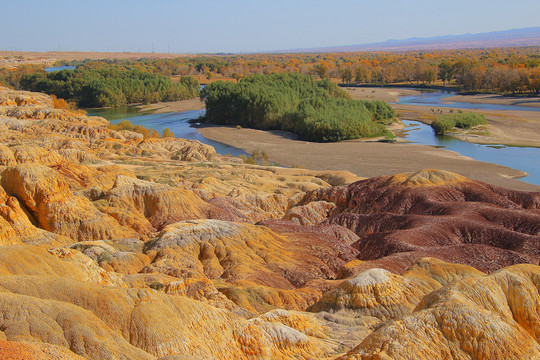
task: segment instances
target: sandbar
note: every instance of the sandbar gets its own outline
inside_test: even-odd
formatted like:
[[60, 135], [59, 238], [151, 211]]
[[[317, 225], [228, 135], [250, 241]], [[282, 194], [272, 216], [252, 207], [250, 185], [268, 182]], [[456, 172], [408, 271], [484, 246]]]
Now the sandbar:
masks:
[[423, 145], [358, 141], [348, 141], [336, 143], [316, 143], [299, 140], [295, 134], [281, 131], [266, 131], [225, 126], [205, 125], [198, 128], [202, 135], [210, 139], [243, 149], [248, 152], [255, 150], [264, 151], [268, 154], [270, 160], [282, 165], [292, 167], [301, 167], [316, 170], [344, 170], [349, 171], [361, 177], [369, 177], [415, 171], [423, 169], [441, 169], [451, 171], [465, 176], [471, 179], [485, 182], [490, 184], [523, 191], [540, 191], [540, 186], [535, 185], [516, 180], [516, 178], [526, 175], [524, 172], [499, 165], [473, 160], [450, 151]]

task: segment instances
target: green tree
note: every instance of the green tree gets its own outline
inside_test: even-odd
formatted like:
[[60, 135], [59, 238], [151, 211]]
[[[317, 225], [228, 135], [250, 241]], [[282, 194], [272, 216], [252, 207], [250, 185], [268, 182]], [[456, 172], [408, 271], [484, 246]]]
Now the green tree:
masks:
[[454, 68], [451, 62], [447, 61], [442, 61], [438, 66], [439, 70], [438, 75], [439, 79], [443, 81], [443, 86], [445, 86], [446, 82], [451, 80], [453, 76]]
[[324, 63], [320, 63], [322, 64], [318, 64], [314, 66], [315, 71], [320, 78], [323, 79], [327, 77], [328, 70], [328, 66]]
[[339, 73], [340, 71], [340, 76], [344, 84], [349, 84], [352, 82], [353, 74], [352, 66], [348, 65], [347, 66], [340, 68]]

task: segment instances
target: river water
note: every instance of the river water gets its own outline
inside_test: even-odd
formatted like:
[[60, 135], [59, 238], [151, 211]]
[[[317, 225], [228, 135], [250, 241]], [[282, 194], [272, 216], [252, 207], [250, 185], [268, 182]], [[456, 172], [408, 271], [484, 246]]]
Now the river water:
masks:
[[515, 147], [500, 145], [486, 145], [471, 143], [459, 140], [450, 136], [445, 136], [435, 135], [431, 126], [415, 121], [403, 120], [406, 125], [403, 138], [413, 143], [438, 147], [453, 151], [476, 160], [493, 163], [506, 166], [526, 172], [530, 175], [519, 179], [532, 184], [540, 185], [540, 149], [529, 147]]
[[72, 66], [64, 65], [65, 66], [50, 67], [43, 69], [48, 72], [49, 72], [65, 70], [75, 70], [76, 66]]
[[[405, 139], [414, 143], [438, 147], [453, 151], [476, 160], [488, 162], [506, 166], [527, 172], [528, 176], [521, 178], [520, 180], [540, 186], [540, 148], [526, 147], [515, 147], [500, 145], [485, 145], [470, 143], [448, 136], [435, 135], [431, 127], [419, 122], [405, 120], [406, 128], [403, 135]], [[472, 109], [483, 110], [497, 110], [502, 111], [509, 110], [532, 111], [540, 111], [538, 107], [511, 105], [485, 104], [487, 103], [476, 104], [461, 102], [444, 103], [446, 98], [457, 95], [452, 91], [425, 90], [419, 94], [399, 98], [398, 104], [405, 104], [423, 106], [434, 106], [468, 110]]]
[[93, 116], [102, 116], [114, 124], [126, 119], [135, 125], [139, 125], [156, 130], [161, 133], [165, 128], [169, 128], [178, 138], [197, 140], [203, 143], [213, 146], [217, 152], [223, 155], [230, 154], [233, 156], [248, 155], [245, 151], [204, 137], [193, 125], [189, 123], [189, 120], [196, 119], [205, 114], [205, 110], [198, 110], [179, 112], [174, 112], [159, 114], [153, 114], [150, 112], [139, 111], [134, 107], [118, 107], [120, 108], [96, 109], [88, 110], [88, 115]]
[[464, 102], [445, 102], [447, 98], [457, 95], [457, 93], [453, 91], [431, 90], [421, 90], [420, 94], [408, 96], [400, 97], [397, 104], [427, 106], [433, 106], [449, 108], [474, 110], [506, 110], [529, 111], [540, 111], [540, 107], [523, 106], [515, 105], [506, 105], [482, 103], [476, 104]]
[[[403, 120], [407, 127], [403, 132], [402, 137], [413, 143], [438, 147], [453, 151], [476, 160], [488, 162], [506, 166], [523, 171], [530, 174], [520, 180], [540, 186], [540, 148], [524, 147], [513, 147], [501, 145], [483, 145], [466, 142], [452, 137], [435, 135], [431, 127], [419, 122]], [[165, 128], [169, 128], [177, 137], [196, 140], [214, 147], [218, 153], [236, 156], [247, 154], [243, 150], [205, 138], [188, 121], [204, 115], [204, 110], [200, 110], [159, 114], [138, 111], [135, 107], [122, 107], [111, 109], [89, 110], [89, 115], [102, 116], [115, 124], [122, 120], [127, 119], [133, 123], [157, 130], [161, 133]], [[446, 97], [453, 96], [455, 92], [431, 91], [425, 91], [419, 95], [402, 97], [398, 103], [425, 106], [432, 106], [449, 107], [457, 109], [510, 110], [539, 111], [539, 108], [519, 106], [484, 104], [473, 104], [462, 102], [455, 102], [447, 105], [443, 102]]]

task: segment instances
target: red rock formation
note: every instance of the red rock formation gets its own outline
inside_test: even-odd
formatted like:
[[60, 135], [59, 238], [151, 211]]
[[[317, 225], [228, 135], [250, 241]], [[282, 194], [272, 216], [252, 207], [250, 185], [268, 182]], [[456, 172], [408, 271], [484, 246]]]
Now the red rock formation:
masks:
[[417, 259], [426, 256], [438, 257], [446, 261], [469, 264], [483, 271], [491, 271], [513, 264], [526, 262], [537, 263], [540, 258], [540, 193], [530, 193], [508, 190], [469, 180], [458, 175], [442, 171], [426, 170], [418, 173], [368, 179], [343, 187], [316, 190], [307, 194], [300, 204], [308, 204], [314, 201], [328, 201], [337, 205], [328, 218], [328, 223], [343, 225], [361, 237], [354, 246], [359, 250], [358, 260], [387, 260], [392, 263], [399, 263], [399, 269], [394, 266], [393, 270], [403, 271]]

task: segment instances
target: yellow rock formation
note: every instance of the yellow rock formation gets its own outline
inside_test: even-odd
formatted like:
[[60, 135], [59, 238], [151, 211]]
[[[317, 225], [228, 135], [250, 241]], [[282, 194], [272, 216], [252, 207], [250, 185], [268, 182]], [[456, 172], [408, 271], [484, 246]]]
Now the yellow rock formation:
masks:
[[539, 335], [540, 319], [538, 312], [540, 281], [540, 267], [533, 265], [515, 265], [486, 276], [478, 276], [454, 282], [424, 297], [413, 313], [401, 319], [387, 323], [371, 334], [358, 346], [340, 359], [472, 359], [478, 360], [497, 359], [535, 359], [540, 357]]
[[[487, 275], [469, 266], [447, 263], [412, 251], [361, 262], [364, 238], [378, 230], [357, 220], [363, 207], [369, 215], [378, 211], [373, 200], [357, 201], [353, 194], [358, 185], [369, 183], [371, 179], [344, 186], [360, 179], [349, 172], [316, 171], [244, 164], [240, 159], [220, 156], [208, 145], [184, 139], [144, 139], [138, 132], [112, 130], [107, 120], [53, 107], [53, 100], [46, 95], [0, 88], [0, 359], [136, 359], [161, 360], [243, 359], [533, 359], [540, 358], [540, 266], [520, 264]], [[376, 179], [378, 190], [447, 191], [439, 185], [468, 186], [468, 179], [445, 171], [427, 170]], [[536, 248], [535, 214], [527, 214], [527, 226], [515, 228], [526, 240], [531, 259], [540, 254]], [[331, 221], [335, 213], [354, 208], [344, 216], [358, 222], [349, 229]], [[511, 202], [502, 190], [492, 208]], [[489, 260], [479, 246], [473, 255], [478, 262]], [[493, 222], [494, 227], [506, 226], [507, 211]], [[534, 207], [539, 198], [526, 198], [528, 208]], [[398, 194], [384, 204], [402, 206], [393, 202]]]

